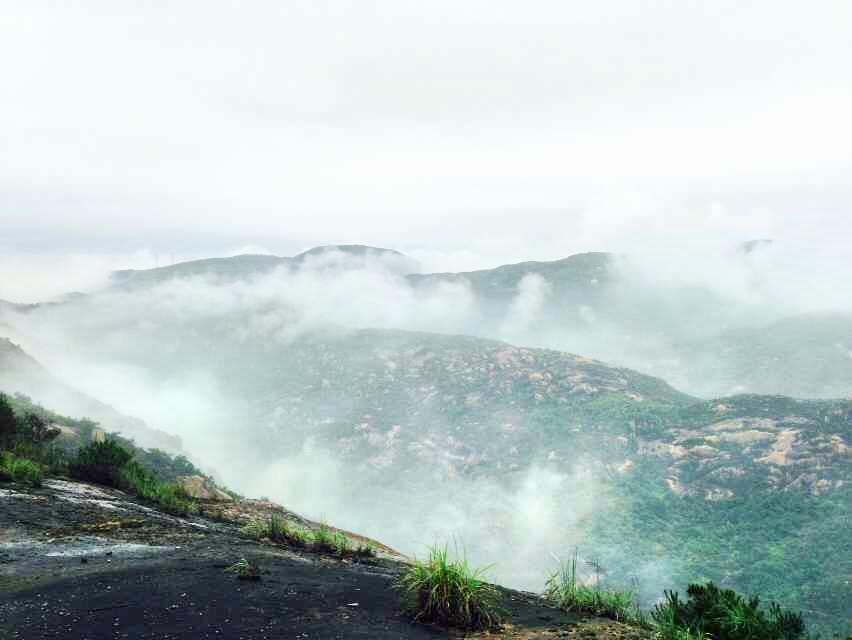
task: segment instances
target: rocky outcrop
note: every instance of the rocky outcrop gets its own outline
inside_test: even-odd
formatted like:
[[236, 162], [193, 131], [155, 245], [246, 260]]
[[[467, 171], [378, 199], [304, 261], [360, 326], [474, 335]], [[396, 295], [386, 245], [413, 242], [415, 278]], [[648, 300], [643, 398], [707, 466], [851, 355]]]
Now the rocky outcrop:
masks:
[[205, 501], [224, 502], [229, 502], [233, 501], [233, 497], [216, 486], [210, 479], [197, 475], [192, 476], [184, 476], [178, 479], [179, 484], [187, 494], [192, 498]]

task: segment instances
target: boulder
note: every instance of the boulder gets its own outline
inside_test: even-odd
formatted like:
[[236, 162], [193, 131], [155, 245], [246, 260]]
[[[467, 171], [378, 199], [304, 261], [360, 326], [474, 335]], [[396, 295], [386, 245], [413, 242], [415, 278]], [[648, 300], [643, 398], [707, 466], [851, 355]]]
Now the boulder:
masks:
[[195, 499], [209, 501], [227, 502], [234, 501], [231, 496], [217, 487], [212, 480], [199, 475], [185, 476], [178, 479], [178, 482], [189, 496]]

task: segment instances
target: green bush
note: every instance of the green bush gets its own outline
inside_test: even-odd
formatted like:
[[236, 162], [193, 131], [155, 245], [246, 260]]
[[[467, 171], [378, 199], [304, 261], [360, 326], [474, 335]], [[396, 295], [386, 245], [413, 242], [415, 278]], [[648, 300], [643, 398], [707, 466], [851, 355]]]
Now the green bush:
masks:
[[465, 557], [455, 562], [450, 560], [447, 546], [430, 548], [428, 561], [415, 563], [397, 580], [396, 587], [402, 593], [404, 609], [418, 621], [475, 630], [497, 628], [501, 623], [504, 613], [499, 607], [500, 595], [496, 588], [484, 580], [485, 568], [471, 569]]
[[133, 454], [119, 444], [111, 440], [105, 440], [100, 442], [93, 442], [79, 450], [69, 466], [69, 472], [72, 477], [105, 485], [119, 487], [120, 469], [132, 459]]
[[0, 456], [0, 480], [7, 481], [12, 481], [24, 483], [34, 487], [40, 487], [43, 481], [44, 473], [40, 464], [29, 459], [16, 456], [9, 452], [3, 452]]
[[689, 633], [715, 640], [798, 640], [805, 637], [805, 626], [801, 615], [782, 610], [777, 604], [771, 604], [768, 611], [761, 608], [758, 597], [746, 598], [729, 589], [721, 589], [711, 582], [704, 585], [692, 584], [687, 588], [688, 600], [682, 601], [677, 592], [666, 591], [663, 603], [657, 605], [651, 615], [664, 638], [676, 638], [678, 633], [682, 634]]
[[570, 561], [561, 563], [559, 567], [546, 581], [545, 598], [563, 610], [602, 616], [621, 621], [627, 620], [634, 621], [641, 619], [642, 615], [635, 603], [632, 592], [615, 589], [602, 588], [598, 585], [589, 586], [578, 583], [577, 576], [577, 551]]
[[99, 442], [94, 442], [80, 449], [69, 467], [69, 473], [76, 478], [122, 489], [158, 505], [162, 510], [175, 515], [186, 515], [199, 512], [198, 506], [178, 484], [162, 481], [149, 469], [133, 460], [133, 453], [111, 439]]

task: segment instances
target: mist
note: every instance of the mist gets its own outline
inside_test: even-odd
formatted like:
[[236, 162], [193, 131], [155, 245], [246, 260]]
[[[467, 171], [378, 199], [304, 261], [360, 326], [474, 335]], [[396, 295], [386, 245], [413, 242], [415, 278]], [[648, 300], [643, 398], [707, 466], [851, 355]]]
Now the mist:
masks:
[[[768, 216], [745, 222], [714, 212], [701, 233], [669, 216], [625, 220], [632, 233], [634, 252], [616, 254], [613, 281], [595, 307], [580, 306], [569, 323], [549, 309], [557, 295], [553, 283], [535, 272], [523, 276], [499, 318], [465, 278], [416, 286], [405, 277], [417, 265], [383, 256], [356, 259], [333, 250], [294, 266], [230, 282], [209, 275], [169, 280], [139, 290], [100, 285], [89, 295], [25, 310], [5, 310], [0, 318], [5, 331], [65, 382], [183, 440], [182, 449], [228, 486], [247, 495], [269, 497], [301, 513], [378, 539], [406, 553], [419, 554], [436, 541], [458, 540], [475, 562], [498, 562], [494, 577], [512, 586], [539, 590], [555, 556], [567, 556], [574, 547], [592, 544], [585, 533], [591, 520], [604, 516], [611, 506], [599, 469], [623, 460], [570, 459], [547, 451], [531, 452], [530, 461], [504, 471], [496, 478], [469, 477], [457, 471], [466, 454], [452, 441], [434, 443], [440, 454], [400, 445], [399, 428], [377, 428], [368, 415], [354, 432], [374, 450], [367, 461], [347, 457], [346, 446], [329, 448], [314, 439], [311, 425], [294, 422], [294, 407], [304, 401], [291, 390], [259, 407], [239, 390], [252, 387], [252, 353], [281, 354], [280, 368], [288, 370], [287, 349], [319, 336], [338, 336], [366, 328], [480, 336], [528, 347], [548, 347], [631, 367], [685, 384], [680, 389], [695, 393], [715, 385], [711, 379], [691, 387], [678, 362], [678, 343], [707, 339], [724, 328], [761, 327], [784, 318], [811, 313], [850, 313], [850, 300], [837, 294], [851, 271], [837, 268], [843, 243], [824, 238], [817, 255], [807, 243], [792, 244], [792, 233], [744, 252], [743, 242], [772, 234]], [[333, 400], [312, 400], [311, 411], [329, 421], [350, 419], [354, 402], [342, 396]], [[636, 569], [645, 577], [644, 592], [660, 592], [669, 576], [666, 558]], [[395, 476], [409, 460], [422, 477]], [[422, 426], [442, 419], [425, 412], [416, 419]], [[625, 555], [625, 550], [604, 550], [607, 556]], [[500, 416], [487, 429], [501, 431]], [[289, 370], [287, 379], [298, 379], [299, 371]], [[379, 486], [363, 478], [383, 478]]]

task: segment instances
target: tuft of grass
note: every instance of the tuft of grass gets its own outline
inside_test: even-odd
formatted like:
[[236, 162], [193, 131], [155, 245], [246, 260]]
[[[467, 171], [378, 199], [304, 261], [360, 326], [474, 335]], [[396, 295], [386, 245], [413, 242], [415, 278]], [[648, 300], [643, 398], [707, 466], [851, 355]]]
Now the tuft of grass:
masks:
[[268, 539], [274, 542], [293, 544], [299, 546], [304, 546], [308, 544], [310, 539], [310, 534], [307, 530], [294, 526], [281, 516], [273, 511], [267, 519], [253, 519], [241, 528], [241, 533], [247, 537], [257, 540]]
[[262, 539], [267, 536], [268, 527], [266, 521], [259, 519], [252, 519], [240, 528], [240, 533], [244, 536], [256, 540]]
[[258, 567], [247, 560], [243, 557], [239, 561], [225, 569], [226, 572], [235, 573], [238, 579], [255, 581], [260, 580], [260, 575]]
[[376, 555], [375, 548], [369, 544], [361, 544], [354, 548], [346, 535], [339, 531], [335, 531], [325, 523], [321, 523], [315, 531], [294, 525], [278, 514], [273, 512], [267, 519], [252, 519], [240, 529], [242, 535], [255, 540], [267, 539], [274, 542], [289, 544], [302, 547], [310, 547], [315, 550], [346, 556], [372, 557]]
[[345, 555], [351, 551], [349, 542], [347, 537], [342, 532], [335, 532], [332, 536], [333, 551], [339, 555]]
[[310, 534], [310, 538], [311, 544], [316, 550], [330, 552], [335, 552], [340, 548], [342, 553], [346, 551], [348, 546], [348, 542], [344, 536], [338, 532], [333, 532], [326, 523], [322, 522], [317, 529], [313, 530]]
[[3, 452], [0, 456], [0, 480], [5, 480], [18, 482], [27, 484], [33, 487], [38, 487], [42, 486], [44, 476], [44, 472], [42, 466], [30, 459], [16, 456], [10, 452]]
[[577, 578], [577, 566], [578, 552], [576, 551], [570, 560], [561, 562], [559, 567], [546, 581], [545, 598], [560, 608], [566, 611], [596, 615], [610, 618], [620, 621], [642, 622], [646, 619], [635, 603], [634, 595], [631, 591], [608, 588], [601, 588], [598, 583], [594, 587], [581, 584]]
[[494, 629], [500, 626], [505, 613], [499, 606], [500, 594], [494, 586], [485, 581], [486, 567], [472, 569], [464, 557], [452, 562], [446, 546], [430, 548], [428, 560], [414, 563], [397, 581], [395, 586], [402, 593], [404, 609], [417, 621], [474, 630]]

